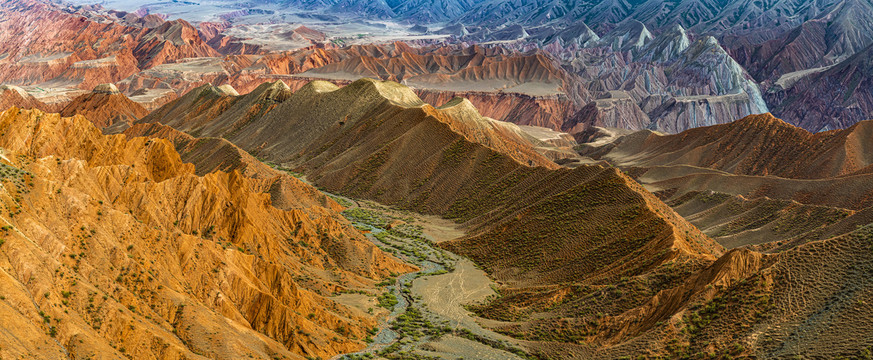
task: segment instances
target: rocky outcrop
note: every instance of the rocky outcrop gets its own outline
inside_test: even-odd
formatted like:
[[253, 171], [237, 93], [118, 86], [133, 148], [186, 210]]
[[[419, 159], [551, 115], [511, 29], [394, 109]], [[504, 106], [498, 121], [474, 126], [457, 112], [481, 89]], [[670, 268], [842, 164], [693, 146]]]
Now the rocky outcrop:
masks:
[[[33, 0], [7, 0], [2, 3], [0, 30], [0, 53], [6, 54], [0, 62], [0, 81], [22, 83], [37, 83], [53, 80], [58, 80], [79, 83], [82, 88], [90, 89], [101, 83], [116, 82], [140, 70], [186, 57], [217, 56], [217, 52], [202, 41], [193, 26], [181, 20], [164, 22], [154, 27], [146, 27], [116, 18], [110, 14], [87, 13], [83, 16], [69, 11], [62, 6]], [[25, 33], [29, 34], [26, 38], [19, 35]], [[84, 47], [80, 44], [95, 44]]]
[[457, 18], [476, 4], [473, 0], [437, 0], [435, 1], [404, 1], [399, 3], [393, 7], [394, 12], [415, 23], [440, 23], [452, 20]]
[[684, 51], [691, 46], [691, 42], [684, 28], [680, 24], [675, 24], [670, 28], [657, 36], [643, 48], [643, 57], [648, 60], [658, 62], [667, 62], [679, 58]]
[[584, 107], [570, 119], [563, 124], [563, 130], [572, 133], [579, 133], [590, 127], [605, 127], [620, 128], [634, 130], [641, 130], [650, 126], [651, 121], [648, 116], [627, 93], [620, 91], [609, 91], [604, 98], [595, 100]]
[[226, 30], [231, 27], [231, 24], [224, 22], [219, 23], [209, 22], [201, 22], [197, 24], [197, 29], [200, 36], [209, 46], [217, 51], [221, 54], [227, 55], [234, 54], [256, 54], [261, 52], [261, 46], [225, 34]]
[[779, 77], [790, 73], [833, 65], [861, 51], [873, 43], [873, 5], [863, 1], [843, 1], [819, 16], [808, 20], [778, 38], [758, 44], [737, 47], [732, 51], [740, 63], [744, 65], [754, 77], [760, 81], [772, 84]]
[[97, 86], [93, 89], [92, 93], [98, 94], [109, 95], [116, 95], [121, 94], [118, 88], [114, 84], [108, 83], [104, 83], [106, 84], [101, 84]]
[[797, 80], [787, 89], [774, 89], [766, 95], [770, 102], [778, 104], [773, 107], [773, 113], [793, 124], [814, 132], [848, 128], [861, 121], [873, 118], [873, 92], [871, 88], [873, 76], [873, 44], [869, 47], [840, 63], [815, 73], [811, 73]]
[[420, 88], [456, 91], [493, 91], [516, 92], [533, 95], [550, 95], [560, 93], [566, 84], [562, 71], [552, 60], [540, 54], [532, 55], [491, 53], [479, 47], [472, 47], [451, 52], [444, 54], [434, 51], [444, 49], [424, 49], [416, 51], [402, 51], [395, 55], [375, 57], [363, 56], [355, 56], [302, 72], [301, 76], [320, 78], [350, 80], [366, 77], [401, 82]]
[[670, 97], [662, 104], [649, 112], [653, 120], [649, 128], [660, 132], [675, 133], [698, 127], [727, 123], [750, 114], [756, 114], [767, 110], [755, 106], [755, 100], [750, 98], [745, 92], [739, 94], [711, 96], [690, 96]]
[[[235, 171], [194, 175], [194, 165], [184, 164], [168, 140], [103, 135], [83, 117], [68, 118], [14, 108], [0, 114], [1, 144], [4, 149], [4, 191], [0, 201], [16, 211], [1, 218], [6, 227], [0, 258], [6, 265], [0, 282], [5, 298], [3, 356], [30, 354], [91, 357], [198, 357], [283, 356], [291, 358], [306, 356], [326, 357], [364, 347], [360, 340], [376, 322], [324, 297], [348, 286], [369, 288], [375, 279], [410, 269], [378, 250], [331, 210], [324, 208], [281, 210], [271, 205], [270, 195], [259, 191], [260, 183]], [[342, 277], [344, 286], [334, 282]]]
[[624, 22], [602, 37], [599, 44], [610, 47], [613, 51], [636, 51], [640, 50], [653, 39], [653, 36], [644, 24], [635, 20], [630, 20]]
[[538, 37], [543, 38], [544, 45], [554, 43], [561, 46], [569, 46], [574, 45], [580, 47], [587, 47], [596, 45], [601, 40], [600, 37], [583, 22], [580, 21], [563, 29], [551, 29], [554, 34], [538, 34]]
[[50, 109], [50, 106], [40, 101], [29, 94], [23, 89], [17, 86], [11, 85], [2, 85], [0, 88], [0, 108], [6, 109], [10, 107], [16, 107], [26, 109], [37, 109], [46, 111]]
[[769, 112], [757, 84], [721, 47], [713, 37], [704, 37], [689, 46], [678, 59], [669, 62], [665, 72], [670, 74], [665, 90], [669, 95], [662, 104], [652, 109], [648, 113], [652, 121], [650, 128], [655, 130], [674, 133], [695, 127], [712, 125], [730, 122], [748, 115]]
[[761, 97], [761, 93], [756, 83], [737, 62], [732, 59], [713, 37], [704, 37], [691, 44], [678, 60], [670, 64], [669, 69], [672, 79], [670, 86], [677, 88], [673, 93], [680, 96], [701, 95], [725, 95], [743, 93], [747, 94], [751, 102], [749, 106], [757, 113], [765, 113], [767, 109], [766, 105]]
[[530, 95], [498, 92], [448, 91], [442, 91], [422, 89], [416, 89], [416, 94], [426, 103], [438, 105], [446, 103], [456, 97], [462, 97], [470, 101], [482, 115], [495, 119], [521, 125], [529, 125], [545, 127], [552, 129], [560, 129], [568, 118], [575, 112], [576, 106], [571, 98], [565, 95], [534, 96]]
[[[585, 126], [577, 127], [581, 122], [603, 127], [622, 127], [630, 129], [641, 129], [645, 127], [658, 131], [675, 133], [695, 127], [726, 123], [751, 114], [764, 113], [768, 110], [757, 84], [737, 62], [733, 60], [713, 37], [704, 37], [692, 43], [682, 27], [676, 26], [658, 35], [641, 47], [622, 51], [600, 48], [583, 49], [576, 52], [576, 56], [569, 60], [569, 66], [586, 85], [586, 91], [599, 100], [582, 108], [564, 124], [563, 129], [572, 132], [584, 130]], [[616, 100], [615, 94], [621, 94], [621, 100]]]
[[75, 98], [60, 111], [61, 116], [68, 117], [79, 115], [83, 116], [89, 120], [97, 127], [102, 129], [120, 123], [130, 124], [139, 119], [146, 116], [148, 112], [145, 108], [123, 95], [114, 84], [100, 84], [94, 88], [92, 92]]

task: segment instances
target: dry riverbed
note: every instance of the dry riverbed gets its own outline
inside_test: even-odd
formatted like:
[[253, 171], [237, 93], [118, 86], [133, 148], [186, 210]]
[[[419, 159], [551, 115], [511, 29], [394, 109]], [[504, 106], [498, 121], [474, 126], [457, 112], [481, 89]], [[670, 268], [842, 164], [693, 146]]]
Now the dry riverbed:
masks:
[[464, 236], [463, 230], [455, 223], [442, 219], [389, 208], [379, 204], [333, 196], [349, 208], [343, 214], [372, 241], [382, 249], [420, 268], [419, 272], [402, 275], [385, 283], [385, 291], [375, 299], [371, 297], [342, 295], [335, 300], [360, 308], [378, 306], [380, 312], [388, 312], [366, 349], [358, 353], [339, 356], [335, 359], [355, 360], [360, 359], [501, 359], [522, 360], [529, 357], [514, 339], [494, 332], [481, 326], [478, 318], [465, 309], [465, 305], [481, 302], [494, 295], [493, 282], [469, 260], [441, 249], [434, 244]]

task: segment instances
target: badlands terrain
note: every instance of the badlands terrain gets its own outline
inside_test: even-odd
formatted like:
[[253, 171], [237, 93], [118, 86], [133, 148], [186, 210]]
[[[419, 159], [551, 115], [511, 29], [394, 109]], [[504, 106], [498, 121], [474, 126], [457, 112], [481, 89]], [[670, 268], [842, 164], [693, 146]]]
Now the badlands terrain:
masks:
[[873, 347], [873, 136], [869, 54], [873, 41], [873, 5], [865, 1], [702, 2], [698, 1], [388, 1], [174, 2], [0, 0], [0, 319], [0, 358], [54, 359], [599, 359], [870, 358]]

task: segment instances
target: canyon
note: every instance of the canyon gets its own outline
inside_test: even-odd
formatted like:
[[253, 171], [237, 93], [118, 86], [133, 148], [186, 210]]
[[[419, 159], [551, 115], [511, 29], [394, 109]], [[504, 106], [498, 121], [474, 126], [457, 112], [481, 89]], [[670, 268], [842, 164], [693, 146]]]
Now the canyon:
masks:
[[873, 126], [870, 88], [873, 6], [864, 1], [703, 2], [695, 0], [625, 2], [591, 1], [340, 0], [175, 2], [0, 0], [0, 318], [0, 358], [321, 359], [599, 359], [868, 358], [873, 350], [873, 260]]
[[[475, 261], [499, 284], [500, 298], [473, 307], [474, 314], [496, 322], [496, 331], [520, 340], [519, 345], [541, 356], [615, 357], [638, 353], [679, 355], [694, 351], [721, 351], [730, 356], [752, 352], [769, 357], [785, 350], [771, 345], [789, 340], [782, 327], [815, 310], [785, 303], [794, 291], [772, 276], [842, 271], [837, 268], [809, 268], [801, 258], [817, 246], [865, 246], [867, 216], [869, 204], [832, 203], [843, 193], [855, 201], [859, 198], [840, 191], [868, 167], [863, 162], [821, 167], [794, 161], [790, 167], [767, 168], [750, 161], [782, 154], [820, 165], [816, 158], [835, 159], [833, 152], [870, 153], [862, 144], [848, 140], [865, 133], [865, 122], [843, 133], [814, 135], [769, 116], [755, 116], [730, 124], [699, 128], [669, 137], [646, 131], [620, 136], [581, 155], [616, 162], [627, 174], [603, 163], [562, 169], [532, 151], [534, 143], [502, 134], [465, 102], [437, 109], [419, 100], [413, 90], [395, 83], [362, 79], [340, 88], [328, 82], [312, 82], [293, 93], [280, 82], [266, 83], [250, 94], [236, 95], [208, 87], [177, 99], [133, 126], [163, 123], [190, 133], [225, 138], [263, 159], [304, 172], [309, 180], [331, 192], [376, 201], [407, 211], [439, 215], [462, 224], [465, 235], [438, 245]], [[806, 198], [780, 200], [780, 194], [732, 192], [688, 178], [710, 176], [716, 170], [754, 177], [776, 173], [788, 180], [810, 176], [835, 183], [831, 194], [818, 187], [810, 190], [831, 202]], [[658, 169], [678, 166], [684, 158], [701, 160], [682, 166], [711, 167], [713, 171], [690, 172], [675, 184], [687, 184], [677, 191], [665, 187], [672, 179], [657, 179]], [[837, 344], [806, 341], [793, 344], [806, 353], [851, 351]], [[748, 343], [734, 351], [735, 335], [760, 330], [779, 340]], [[821, 305], [838, 284], [819, 284], [810, 287]], [[731, 168], [696, 156], [680, 155], [683, 148], [719, 156]], [[847, 320], [863, 308], [849, 306], [831, 314]], [[802, 142], [827, 136], [828, 147], [811, 147]], [[572, 344], [581, 341], [596, 345], [596, 352]], [[196, 113], [189, 109], [225, 109], [219, 112]], [[781, 184], [768, 186], [777, 192], [792, 187]], [[811, 148], [820, 155], [793, 153]], [[819, 331], [804, 325], [793, 331]], [[787, 160], [760, 164], [789, 165]], [[857, 297], [847, 297], [844, 304], [853, 304]], [[266, 103], [279, 103], [263, 113]], [[705, 146], [718, 146], [720, 151], [707, 151]], [[718, 314], [704, 309], [717, 306]], [[811, 172], [824, 168], [834, 172]], [[241, 124], [230, 120], [249, 119]]]

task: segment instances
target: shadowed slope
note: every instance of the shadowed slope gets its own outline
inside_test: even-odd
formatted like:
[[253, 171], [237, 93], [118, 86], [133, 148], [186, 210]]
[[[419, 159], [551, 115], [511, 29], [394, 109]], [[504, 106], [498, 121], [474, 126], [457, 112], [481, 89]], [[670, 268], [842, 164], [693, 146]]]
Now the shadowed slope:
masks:
[[868, 172], [873, 164], [873, 145], [868, 141], [873, 135], [873, 122], [867, 121], [859, 123], [848, 129], [814, 134], [786, 123], [768, 114], [749, 116], [732, 123], [688, 130], [677, 135], [661, 135], [649, 132], [640, 132], [623, 137], [606, 146], [585, 149], [583, 153], [593, 157], [608, 160], [622, 166], [645, 167], [683, 165], [716, 169], [739, 175], [770, 175], [788, 178], [813, 179], [843, 176]]
[[475, 108], [462, 102], [450, 104], [443, 109], [436, 109], [420, 100], [411, 89], [396, 83], [362, 79], [342, 88], [321, 80], [311, 83], [292, 94], [281, 82], [263, 84], [249, 94], [236, 96], [221, 92], [212, 87], [202, 87], [168, 104], [142, 119], [140, 123], [159, 122], [198, 136], [223, 137], [253, 154], [280, 163], [297, 156], [298, 152], [308, 146], [317, 146], [314, 141], [324, 133], [346, 128], [365, 117], [382, 117], [401, 112], [427, 118], [431, 121], [450, 123], [470, 139], [479, 139], [489, 146], [509, 153], [523, 161], [548, 166], [556, 166], [534, 151], [528, 141], [503, 131], [490, 120], [479, 115]]

